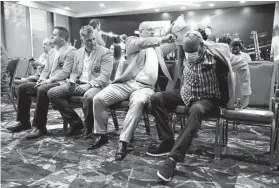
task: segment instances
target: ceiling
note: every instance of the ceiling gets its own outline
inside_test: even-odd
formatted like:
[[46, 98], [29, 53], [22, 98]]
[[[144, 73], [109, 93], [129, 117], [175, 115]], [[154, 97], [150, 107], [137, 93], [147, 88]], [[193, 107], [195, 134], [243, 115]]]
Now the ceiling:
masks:
[[20, 1], [16, 3], [38, 8], [43, 9], [68, 16], [80, 18], [85, 17], [101, 17], [108, 16], [125, 15], [134, 14], [151, 13], [160, 12], [183, 11], [191, 10], [210, 9], [244, 6], [264, 4], [274, 3], [276, 1], [211, 1], [202, 1], [198, 0], [192, 1], [167, 1], [163, 0], [159, 1], [153, 0], [146, 1], [147, 0], [143, 1], [38, 1], [34, 2]]

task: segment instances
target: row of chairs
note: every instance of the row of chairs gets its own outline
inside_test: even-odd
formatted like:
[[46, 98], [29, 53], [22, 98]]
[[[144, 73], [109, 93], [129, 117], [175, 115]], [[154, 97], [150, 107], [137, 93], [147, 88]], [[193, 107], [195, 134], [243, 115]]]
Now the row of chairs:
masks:
[[[279, 89], [276, 90], [276, 95], [274, 95], [275, 77], [277, 69], [278, 69], [276, 63], [263, 61], [258, 61], [249, 63], [249, 67], [251, 75], [251, 82], [252, 94], [250, 97], [250, 101], [249, 105], [252, 109], [235, 110], [221, 109], [217, 112], [212, 113], [209, 117], [205, 117], [205, 120], [213, 119], [216, 123], [215, 146], [214, 145], [215, 159], [220, 159], [221, 155], [221, 147], [227, 145], [228, 139], [228, 126], [231, 121], [232, 124], [241, 123], [246, 125], [250, 125], [268, 127], [271, 129], [270, 138], [270, 154], [275, 157], [275, 161], [279, 161], [279, 131], [278, 127], [279, 115], [278, 110], [279, 112]], [[9, 86], [10, 87], [8, 92], [1, 92], [2, 95], [8, 95], [16, 111], [16, 106], [13, 99], [13, 85], [17, 67], [20, 60], [18, 59], [10, 59], [7, 70], [10, 72], [11, 78]], [[189, 108], [185, 106], [178, 106], [172, 114], [173, 130], [175, 129], [175, 118], [179, 116], [181, 128], [185, 126]], [[123, 101], [111, 106], [110, 109], [116, 131], [120, 128], [117, 120], [116, 111], [127, 111], [129, 107], [129, 101]], [[143, 117], [145, 124], [147, 134], [150, 135], [150, 129], [149, 116], [151, 109], [150, 104], [147, 104], [144, 110]], [[73, 107], [80, 108], [82, 105], [82, 97], [77, 97], [75, 96], [70, 98], [70, 102]], [[63, 126], [65, 132], [67, 129], [68, 124], [64, 119]], [[239, 88], [236, 86], [236, 93], [239, 93]], [[236, 82], [239, 82], [238, 78]]]

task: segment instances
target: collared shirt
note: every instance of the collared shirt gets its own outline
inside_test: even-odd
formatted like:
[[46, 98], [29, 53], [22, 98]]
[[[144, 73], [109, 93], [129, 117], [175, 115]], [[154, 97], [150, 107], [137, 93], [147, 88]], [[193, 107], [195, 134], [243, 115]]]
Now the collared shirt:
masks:
[[88, 83], [90, 78], [89, 77], [88, 73], [89, 69], [90, 61], [92, 57], [93, 52], [89, 52], [91, 53], [89, 55], [85, 50], [84, 54], [83, 67], [82, 73], [79, 79], [81, 82]]
[[186, 61], [184, 62], [183, 81], [184, 79], [183, 85], [181, 89], [181, 96], [185, 104], [186, 105], [188, 105], [192, 102], [197, 100], [208, 99], [216, 99], [220, 98], [221, 95], [219, 89], [219, 85], [215, 70], [216, 64], [216, 62], [213, 56], [213, 55], [208, 52], [205, 52], [204, 56], [200, 61], [192, 63], [193, 62]]
[[156, 83], [158, 75], [159, 64], [157, 55], [154, 48], [147, 48], [146, 51], [146, 60], [144, 65], [140, 72], [139, 72], [135, 78], [136, 81], [143, 83], [147, 85], [154, 86]]

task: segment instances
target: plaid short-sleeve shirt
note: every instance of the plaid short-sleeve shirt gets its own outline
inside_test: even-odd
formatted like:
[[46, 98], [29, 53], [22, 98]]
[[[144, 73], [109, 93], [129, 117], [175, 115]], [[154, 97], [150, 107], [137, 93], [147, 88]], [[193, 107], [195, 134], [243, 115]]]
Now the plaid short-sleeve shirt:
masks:
[[181, 96], [185, 104], [185, 105], [189, 105], [191, 102], [199, 100], [208, 99], [216, 99], [220, 98], [221, 95], [219, 89], [219, 85], [215, 70], [216, 64], [216, 62], [212, 54], [206, 51], [203, 56], [203, 58], [197, 62], [193, 62], [185, 61], [184, 63], [183, 78], [184, 80], [183, 85], [181, 89]]

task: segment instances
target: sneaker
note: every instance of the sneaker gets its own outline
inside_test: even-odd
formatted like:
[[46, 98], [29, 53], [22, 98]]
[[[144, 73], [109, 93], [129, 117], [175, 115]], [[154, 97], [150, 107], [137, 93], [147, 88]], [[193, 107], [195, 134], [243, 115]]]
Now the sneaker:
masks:
[[166, 140], [168, 141], [164, 141], [156, 148], [149, 148], [147, 153], [146, 153], [147, 155], [156, 157], [159, 156], [164, 156], [168, 155], [172, 148], [174, 144], [174, 140]]
[[176, 164], [175, 160], [169, 157], [165, 160], [165, 162], [164, 163], [157, 172], [157, 176], [162, 180], [166, 182], [170, 181], [174, 175], [174, 171], [176, 166]]

